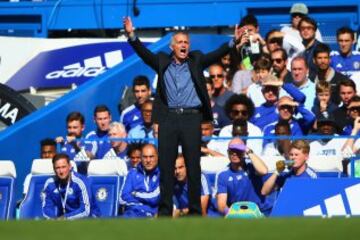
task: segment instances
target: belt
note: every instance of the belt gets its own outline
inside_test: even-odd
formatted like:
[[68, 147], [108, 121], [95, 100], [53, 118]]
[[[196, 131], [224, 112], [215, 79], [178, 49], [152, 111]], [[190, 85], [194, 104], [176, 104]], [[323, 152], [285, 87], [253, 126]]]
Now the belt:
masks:
[[198, 108], [169, 108], [169, 110], [167, 110], [171, 113], [182, 114], [195, 114], [200, 113], [200, 109]]

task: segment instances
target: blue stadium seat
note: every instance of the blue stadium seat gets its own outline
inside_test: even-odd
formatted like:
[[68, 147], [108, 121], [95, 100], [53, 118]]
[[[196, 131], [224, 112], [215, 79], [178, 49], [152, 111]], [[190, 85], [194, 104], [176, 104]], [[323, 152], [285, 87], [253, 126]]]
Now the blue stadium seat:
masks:
[[15, 167], [13, 162], [11, 161], [3, 160], [5, 161], [0, 161], [0, 219], [6, 220], [8, 219], [12, 219], [14, 216], [15, 203], [14, 198], [14, 188], [16, 176], [16, 172]]
[[48, 178], [52, 176], [53, 175], [33, 175], [31, 179], [29, 188], [28, 192], [25, 197], [20, 206], [20, 218], [23, 219], [36, 219], [43, 218], [42, 209], [42, 205], [41, 194], [43, 190], [44, 186], [45, 183]]
[[212, 194], [211, 197], [208, 209], [208, 216], [211, 217], [218, 217], [222, 216], [217, 212], [216, 193], [215, 185], [216, 175], [218, 173], [225, 169], [228, 165], [230, 160], [226, 157], [201, 157], [201, 170], [202, 172], [206, 177], [210, 186]]
[[114, 217], [118, 215], [119, 207], [119, 193], [125, 177], [127, 173], [127, 168], [126, 164], [123, 160], [117, 159], [112, 160], [92, 160], [89, 165], [88, 172], [88, 178], [90, 182], [91, 189], [101, 213], [101, 216], [107, 218]]

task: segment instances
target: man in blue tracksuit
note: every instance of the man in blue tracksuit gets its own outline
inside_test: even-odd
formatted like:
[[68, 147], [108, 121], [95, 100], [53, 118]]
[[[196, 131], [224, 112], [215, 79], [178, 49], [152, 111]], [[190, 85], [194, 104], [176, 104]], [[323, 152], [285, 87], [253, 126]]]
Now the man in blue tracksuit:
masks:
[[69, 158], [66, 154], [56, 154], [53, 159], [53, 165], [55, 173], [55, 176], [50, 178], [46, 181], [42, 195], [42, 208], [43, 216], [48, 219], [77, 219], [91, 217], [100, 217], [100, 212], [92, 195], [88, 181], [85, 177], [72, 171]]
[[276, 110], [276, 104], [279, 99], [280, 88], [284, 89], [296, 102], [300, 103], [304, 103], [306, 98], [304, 94], [299, 90], [291, 83], [284, 83], [279, 79], [271, 75], [269, 75], [263, 79], [262, 84], [262, 92], [266, 102], [261, 105], [255, 109], [255, 112], [250, 121], [257, 126], [262, 130], [265, 126], [278, 119], [278, 113]]
[[[175, 165], [175, 176], [176, 180], [175, 181], [173, 201], [176, 208], [174, 212], [174, 217], [182, 216], [188, 214], [189, 209], [188, 192], [187, 175], [186, 171], [185, 160], [182, 154], [180, 154], [176, 160]], [[210, 195], [211, 190], [207, 180], [203, 173], [201, 176], [201, 203], [202, 215], [205, 216], [207, 215], [207, 211]]]
[[158, 156], [156, 148], [153, 144], [147, 144], [142, 147], [141, 165], [140, 164], [129, 172], [126, 178], [120, 193], [120, 205], [124, 206], [124, 217], [129, 218], [154, 217], [157, 213], [160, 196], [159, 178], [160, 174], [158, 167]]

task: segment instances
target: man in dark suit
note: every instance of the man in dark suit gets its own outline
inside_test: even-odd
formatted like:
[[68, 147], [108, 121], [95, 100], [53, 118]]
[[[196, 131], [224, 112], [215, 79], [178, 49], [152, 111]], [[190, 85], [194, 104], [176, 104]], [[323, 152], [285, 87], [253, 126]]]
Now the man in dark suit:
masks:
[[[184, 32], [176, 32], [172, 37], [170, 45], [172, 52], [171, 54], [161, 52], [154, 54], [145, 47], [135, 35], [130, 17], [125, 17], [123, 21], [125, 31], [128, 36], [130, 44], [144, 62], [157, 72], [158, 76], [157, 90], [153, 110], [153, 121], [158, 124], [159, 142], [160, 193], [159, 216], [171, 216], [173, 208], [174, 167], [178, 152], [178, 146], [181, 145], [187, 169], [188, 182], [189, 214], [200, 215], [201, 211], [200, 199], [201, 193], [201, 171], [200, 167], [201, 131], [200, 125], [202, 120], [212, 120], [212, 113], [209, 98], [207, 92], [205, 79], [203, 75], [203, 70], [220, 59], [223, 56], [230, 51], [230, 48], [234, 46], [234, 40], [207, 54], [197, 51], [190, 51], [190, 46], [189, 35]], [[240, 32], [236, 26], [235, 37], [236, 43]]]

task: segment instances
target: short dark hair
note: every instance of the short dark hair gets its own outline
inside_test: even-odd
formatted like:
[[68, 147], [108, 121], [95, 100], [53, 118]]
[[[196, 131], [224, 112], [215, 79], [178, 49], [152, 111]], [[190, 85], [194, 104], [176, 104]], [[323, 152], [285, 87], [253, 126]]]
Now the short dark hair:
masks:
[[239, 26], [242, 27], [247, 25], [251, 25], [257, 28], [258, 26], [258, 22], [257, 18], [253, 15], [251, 14], [249, 14], [245, 16], [241, 19]]
[[40, 145], [41, 147], [48, 146], [54, 146], [56, 149], [56, 143], [54, 139], [48, 138], [46, 138], [40, 141]]
[[291, 65], [292, 67], [292, 63], [296, 61], [303, 61], [306, 68], [309, 68], [309, 66], [306, 60], [303, 56], [298, 56], [294, 57], [291, 61]]
[[326, 53], [329, 57], [330, 55], [331, 50], [330, 48], [327, 44], [321, 43], [317, 44], [317, 45], [314, 50], [313, 57], [314, 58], [316, 58], [318, 54], [322, 53]]
[[276, 123], [275, 128], [275, 130], [281, 127], [283, 127], [287, 128], [291, 136], [291, 127], [288, 121], [284, 120], [280, 120]]
[[141, 143], [139, 143], [135, 142], [137, 143], [132, 143], [128, 145], [127, 151], [127, 155], [130, 159], [130, 156], [133, 152], [138, 150], [139, 151], [141, 152], [143, 144]]
[[354, 102], [360, 102], [360, 96], [356, 95], [354, 96], [350, 99], [349, 103]]
[[317, 31], [317, 23], [313, 18], [306, 16], [305, 16], [302, 18], [301, 19], [299, 23], [298, 28], [300, 31], [301, 24], [304, 22], [311, 24], [314, 28], [314, 31]]
[[95, 117], [97, 113], [102, 112], [108, 112], [110, 115], [110, 111], [109, 108], [105, 105], [97, 105], [94, 110], [94, 115]]
[[133, 80], [133, 90], [135, 86], [139, 86], [144, 85], [149, 89], [150, 89], [150, 81], [147, 76], [141, 75], [136, 76]]
[[351, 35], [352, 40], [356, 39], [355, 38], [355, 31], [350, 28], [345, 26], [346, 27], [342, 27], [338, 29], [337, 29], [336, 33], [336, 37], [339, 38], [339, 35], [347, 33]]
[[61, 159], [66, 159], [67, 163], [70, 164], [70, 159], [68, 155], [64, 153], [57, 153], [52, 159], [52, 164], [55, 165], [56, 161], [60, 160]]
[[66, 119], [67, 124], [68, 123], [72, 121], [79, 121], [83, 126], [85, 123], [85, 119], [83, 115], [79, 112], [73, 112], [69, 113]]
[[257, 70], [262, 70], [262, 69], [270, 71], [270, 70], [272, 66], [271, 61], [269, 59], [265, 58], [261, 58], [257, 60], [254, 64], [254, 68], [255, 72]]
[[239, 105], [237, 104], [245, 105], [247, 108], [249, 115], [248, 114], [249, 119], [251, 118], [254, 113], [255, 109], [255, 108], [254, 104], [250, 98], [249, 98], [244, 94], [234, 94], [226, 101], [225, 106], [225, 111], [226, 115], [230, 118], [230, 115], [232, 108], [233, 105]]
[[339, 84], [339, 90], [341, 86], [344, 86], [353, 88], [353, 89], [356, 93], [356, 85], [354, 81], [348, 78], [341, 80]]
[[288, 59], [288, 55], [285, 49], [281, 48], [278, 48], [271, 52], [272, 53], [277, 52], [281, 52], [281, 57], [284, 61]]

